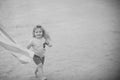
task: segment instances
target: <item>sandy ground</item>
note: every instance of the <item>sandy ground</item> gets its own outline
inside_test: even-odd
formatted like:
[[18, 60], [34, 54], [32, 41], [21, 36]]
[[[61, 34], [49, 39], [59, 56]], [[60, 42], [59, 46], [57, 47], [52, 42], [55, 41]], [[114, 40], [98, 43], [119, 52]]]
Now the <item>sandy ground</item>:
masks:
[[[45, 1], [39, 0], [1, 0], [0, 13], [0, 20], [4, 27], [3, 27], [19, 45], [25, 47], [32, 36], [32, 29], [35, 25], [40, 24], [45, 27], [45, 28], [49, 33], [51, 37], [53, 46], [54, 47], [50, 48], [47, 47], [46, 58], [44, 67], [45, 75], [47, 76], [48, 80], [119, 80], [119, 75], [120, 71], [119, 69], [120, 63], [119, 59], [120, 55], [119, 56], [120, 49], [119, 45], [120, 41], [119, 16], [119, 1], [115, 0], [50, 0], [43, 0]], [[13, 53], [8, 51], [1, 47], [0, 48], [0, 80], [39, 80], [39, 79], [34, 78], [34, 72], [36, 65], [32, 62], [28, 64], [22, 64], [17, 61], [10, 53]]]

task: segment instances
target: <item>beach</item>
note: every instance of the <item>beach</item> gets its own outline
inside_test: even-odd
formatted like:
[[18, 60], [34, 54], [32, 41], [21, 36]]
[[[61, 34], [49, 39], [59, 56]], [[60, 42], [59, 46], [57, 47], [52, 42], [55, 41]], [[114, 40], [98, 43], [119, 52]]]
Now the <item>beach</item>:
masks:
[[[1, 0], [0, 13], [0, 24], [3, 24], [2, 28], [9, 33], [9, 34], [16, 42], [18, 44], [24, 48], [26, 48], [27, 45], [29, 41], [32, 37], [32, 30], [34, 26], [38, 25], [38, 24], [43, 26], [49, 34], [51, 37], [51, 41], [53, 46], [51, 48], [47, 47], [46, 48], [44, 69], [45, 75], [46, 76], [48, 80], [120, 80], [119, 76], [120, 70], [119, 68], [120, 64], [120, 59], [119, 61], [120, 53], [119, 55], [120, 49], [120, 39], [119, 16], [119, 1], [109, 0], [50, 0], [52, 1], [46, 0], [42, 1], [42, 0]], [[36, 78], [35, 79], [34, 71], [36, 67], [35, 63], [33, 61], [27, 64], [21, 64], [15, 57], [10, 54], [13, 53], [0, 46], [0, 80], [40, 80]]]

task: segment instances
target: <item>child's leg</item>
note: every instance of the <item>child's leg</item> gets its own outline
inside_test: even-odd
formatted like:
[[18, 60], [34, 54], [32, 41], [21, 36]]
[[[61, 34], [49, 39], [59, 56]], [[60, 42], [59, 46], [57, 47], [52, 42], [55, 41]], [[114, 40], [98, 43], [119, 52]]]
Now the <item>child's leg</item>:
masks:
[[[37, 67], [35, 71], [35, 76], [38, 77], [39, 77], [43, 80], [45, 80], [46, 78], [44, 76], [43, 68], [44, 62], [45, 57], [40, 57], [42, 58], [38, 57], [40, 56], [34, 55], [33, 59], [37, 66]], [[43, 79], [43, 78], [44, 78], [44, 79]]]
[[38, 77], [37, 72], [38, 74], [38, 66], [35, 71], [35, 77], [37, 78]]
[[43, 75], [44, 77], [43, 70], [43, 64], [41, 62], [38, 66], [38, 73], [40, 78], [42, 79]]
[[38, 69], [39, 76], [41, 80], [46, 80], [48, 79], [44, 76], [43, 65], [44, 64], [39, 64]]
[[33, 60], [37, 66], [36, 71], [35, 69], [35, 73], [36, 79], [38, 76], [38, 72], [39, 64], [41, 64], [41, 60], [39, 56], [35, 55], [34, 54]]
[[43, 80], [47, 80], [47, 79], [44, 74], [43, 65], [44, 65], [45, 57], [42, 57], [41, 60], [42, 64], [41, 69], [42, 75], [41, 73], [42, 79]]

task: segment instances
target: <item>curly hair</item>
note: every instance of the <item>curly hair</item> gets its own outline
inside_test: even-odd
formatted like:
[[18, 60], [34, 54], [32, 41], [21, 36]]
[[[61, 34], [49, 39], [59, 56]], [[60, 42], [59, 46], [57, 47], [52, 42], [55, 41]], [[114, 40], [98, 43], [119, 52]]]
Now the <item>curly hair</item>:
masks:
[[50, 37], [44, 28], [40, 25], [36, 25], [33, 29], [33, 37], [35, 37], [35, 30], [39, 28], [41, 29], [43, 33], [42, 37], [44, 37], [44, 39], [48, 42], [50, 39]]

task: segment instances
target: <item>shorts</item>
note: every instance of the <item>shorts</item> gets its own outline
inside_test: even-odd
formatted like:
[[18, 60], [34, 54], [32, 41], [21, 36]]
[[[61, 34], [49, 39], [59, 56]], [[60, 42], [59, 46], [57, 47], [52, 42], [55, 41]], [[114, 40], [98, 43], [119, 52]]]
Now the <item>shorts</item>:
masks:
[[36, 55], [33, 56], [33, 60], [37, 66], [38, 65], [41, 63], [44, 64], [44, 61], [45, 57], [40, 57]]

